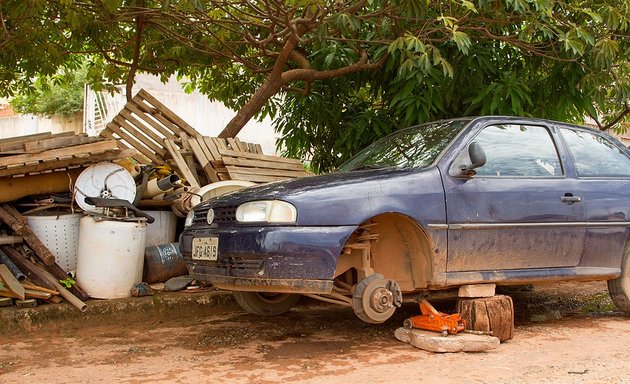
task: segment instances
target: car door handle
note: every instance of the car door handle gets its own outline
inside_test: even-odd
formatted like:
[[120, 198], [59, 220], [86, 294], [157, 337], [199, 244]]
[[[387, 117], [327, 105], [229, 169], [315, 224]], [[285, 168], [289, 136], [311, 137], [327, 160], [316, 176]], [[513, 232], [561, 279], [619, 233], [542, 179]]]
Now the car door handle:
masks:
[[581, 198], [578, 196], [574, 196], [573, 194], [569, 193], [565, 193], [565, 195], [561, 197], [561, 201], [570, 205], [579, 202], [581, 202]]

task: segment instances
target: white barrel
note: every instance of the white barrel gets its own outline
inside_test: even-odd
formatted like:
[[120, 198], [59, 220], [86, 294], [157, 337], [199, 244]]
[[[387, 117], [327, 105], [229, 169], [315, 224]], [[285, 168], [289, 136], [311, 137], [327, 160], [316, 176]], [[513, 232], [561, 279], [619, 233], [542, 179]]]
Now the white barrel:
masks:
[[64, 271], [69, 272], [75, 270], [77, 266], [77, 245], [79, 237], [79, 222], [83, 215], [81, 214], [67, 214], [59, 215], [49, 212], [26, 216], [30, 228], [55, 257], [57, 263]]
[[130, 297], [130, 290], [134, 284], [142, 282], [144, 255], [146, 236], [146, 222], [125, 222], [109, 220], [96, 221], [92, 216], [86, 216], [80, 220], [80, 232], [78, 249], [77, 272], [77, 284], [85, 290], [91, 297], [96, 298], [108, 299]]

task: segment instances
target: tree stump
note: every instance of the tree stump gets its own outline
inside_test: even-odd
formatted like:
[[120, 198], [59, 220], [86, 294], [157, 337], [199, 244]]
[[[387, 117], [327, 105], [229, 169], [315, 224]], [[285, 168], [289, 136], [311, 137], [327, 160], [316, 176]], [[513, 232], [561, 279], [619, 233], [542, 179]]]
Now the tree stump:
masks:
[[513, 303], [511, 297], [503, 295], [495, 295], [497, 296], [482, 298], [459, 298], [457, 304], [457, 311], [466, 322], [466, 329], [475, 331], [490, 332], [502, 342], [513, 338], [514, 328], [514, 312]]

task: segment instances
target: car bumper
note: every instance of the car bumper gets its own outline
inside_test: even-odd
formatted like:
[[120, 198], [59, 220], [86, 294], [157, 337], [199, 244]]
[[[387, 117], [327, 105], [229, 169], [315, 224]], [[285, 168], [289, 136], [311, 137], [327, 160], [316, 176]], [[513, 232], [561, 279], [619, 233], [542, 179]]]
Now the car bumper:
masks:
[[[235, 290], [280, 292], [323, 293], [330, 292], [338, 258], [347, 239], [354, 232], [355, 226], [317, 227], [277, 226], [268, 227], [248, 227], [190, 228], [184, 231], [180, 238], [180, 248], [192, 277], [209, 282], [220, 288]], [[200, 237], [218, 237], [218, 255], [216, 261], [192, 260], [192, 239]]]

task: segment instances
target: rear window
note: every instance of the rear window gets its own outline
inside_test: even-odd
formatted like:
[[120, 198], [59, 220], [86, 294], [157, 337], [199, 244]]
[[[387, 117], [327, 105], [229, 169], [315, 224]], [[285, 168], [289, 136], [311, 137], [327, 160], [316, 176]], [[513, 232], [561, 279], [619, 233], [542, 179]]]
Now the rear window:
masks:
[[605, 137], [586, 131], [563, 128], [560, 130], [565, 141], [574, 160], [578, 176], [583, 177], [630, 177], [630, 157], [628, 157], [627, 152], [616, 146], [612, 141]]

